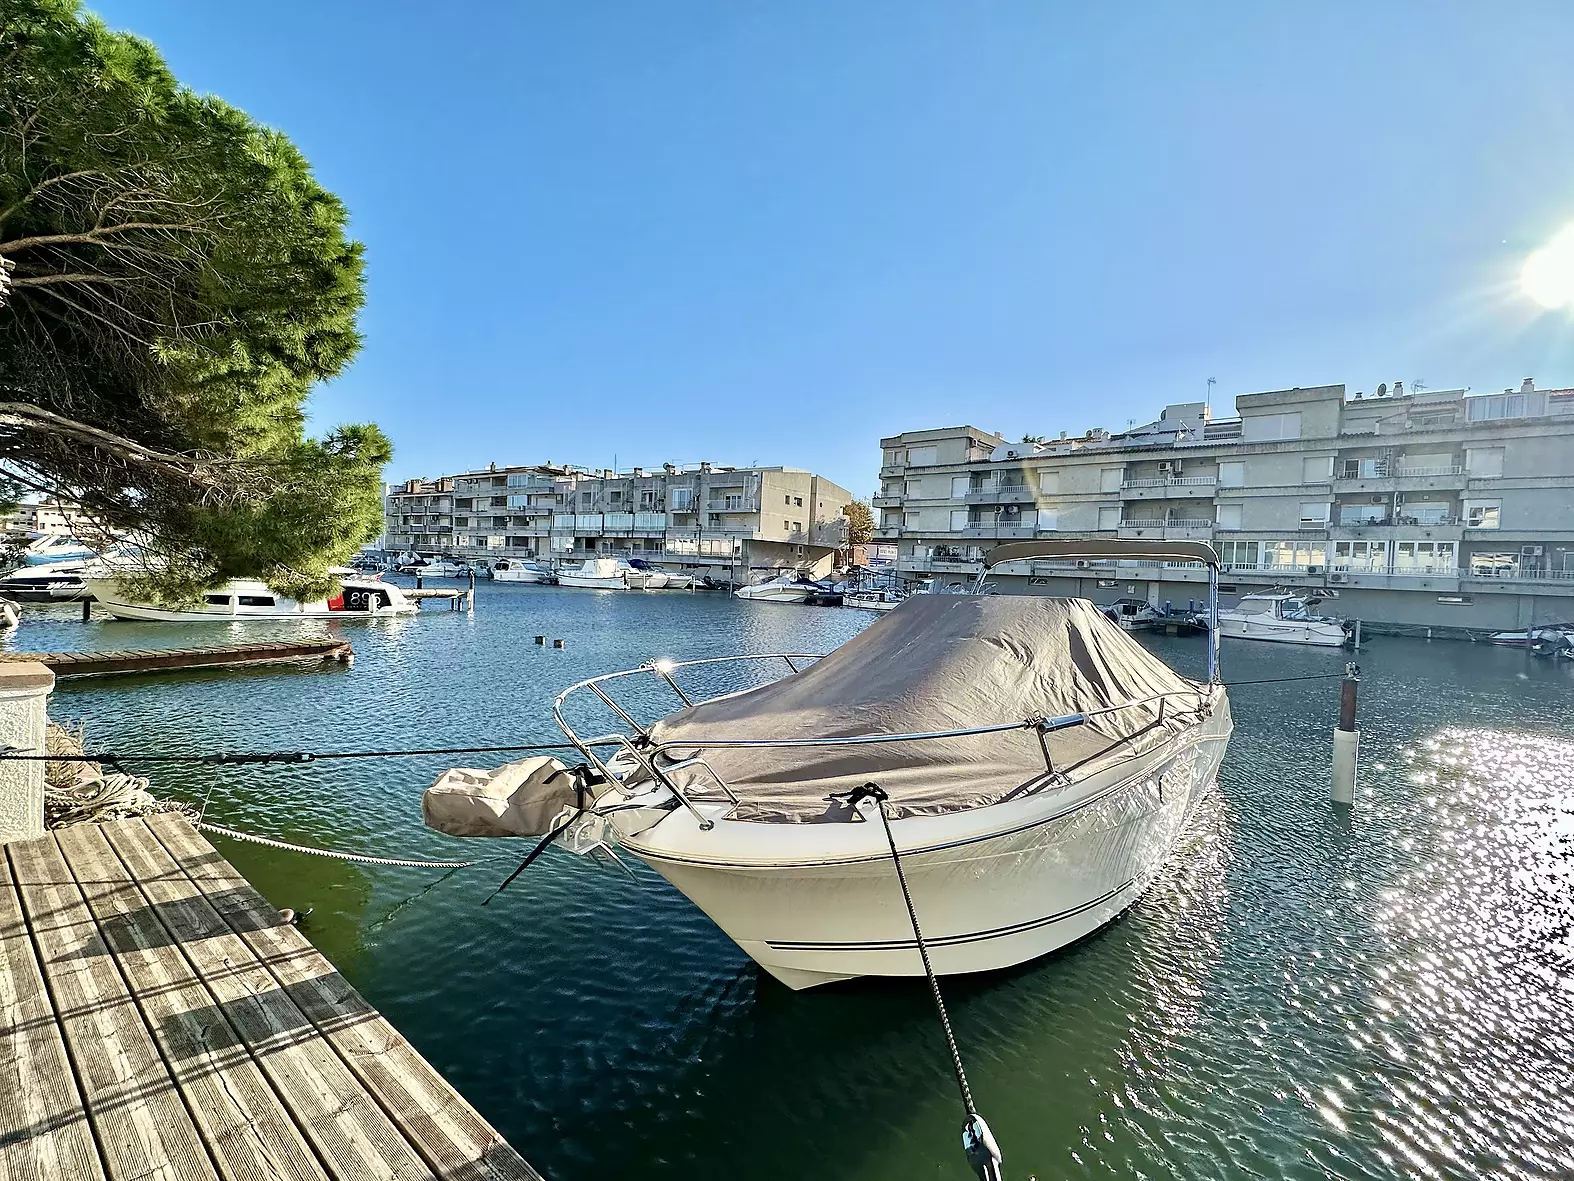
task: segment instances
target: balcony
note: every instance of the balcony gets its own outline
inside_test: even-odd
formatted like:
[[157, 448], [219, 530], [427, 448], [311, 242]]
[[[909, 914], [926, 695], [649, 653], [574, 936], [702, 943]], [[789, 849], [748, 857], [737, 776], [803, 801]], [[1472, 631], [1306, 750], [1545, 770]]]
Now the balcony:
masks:
[[903, 502], [903, 496], [898, 494], [874, 496], [871, 500], [871, 506], [876, 509], [889, 508], [900, 508]]
[[970, 504], [1035, 503], [1036, 497], [1031, 486], [1026, 484], [1006, 484], [990, 483], [977, 488], [970, 488], [965, 497], [966, 502]]
[[899, 564], [903, 569], [916, 572], [947, 573], [977, 573], [982, 567], [982, 559], [971, 559], [932, 557], [930, 558], [914, 558], [900, 559]]
[[1214, 524], [1213, 520], [1201, 518], [1170, 518], [1166, 519], [1128, 519], [1120, 521], [1118, 533], [1122, 539], [1175, 540], [1208, 540], [1212, 535]]
[[1121, 497], [1126, 500], [1203, 498], [1211, 495], [1211, 490], [1217, 486], [1217, 476], [1172, 477], [1128, 480], [1123, 481], [1120, 488]]
[[1036, 527], [1031, 525], [1010, 525], [990, 523], [970, 523], [961, 533], [962, 538], [999, 540], [1030, 539], [1036, 535]]
[[1338, 465], [1331, 483], [1335, 493], [1381, 493], [1459, 490], [1465, 487], [1468, 476], [1460, 465], [1420, 467], [1391, 466], [1381, 460], [1354, 469]]
[[710, 500], [705, 503], [705, 508], [708, 512], [731, 513], [750, 513], [759, 511], [758, 501], [753, 498], [742, 497], [738, 498], [727, 498], [720, 500]]
[[1574, 570], [1555, 571], [1545, 570], [1523, 571], [1519, 570], [1507, 571], [1499, 569], [1489, 572], [1470, 571], [1469, 578], [1470, 582], [1504, 583], [1535, 583], [1564, 588], [1568, 593], [1574, 593]]

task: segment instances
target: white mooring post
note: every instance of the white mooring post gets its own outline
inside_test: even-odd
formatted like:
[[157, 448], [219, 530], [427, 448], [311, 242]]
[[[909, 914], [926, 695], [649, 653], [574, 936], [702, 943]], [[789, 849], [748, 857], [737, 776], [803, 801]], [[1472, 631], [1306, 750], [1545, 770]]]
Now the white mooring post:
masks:
[[1333, 767], [1331, 798], [1335, 804], [1353, 806], [1354, 802], [1361, 732], [1356, 728], [1358, 667], [1354, 662], [1347, 664], [1341, 690], [1339, 723], [1333, 731]]
[[[44, 754], [46, 718], [46, 703], [55, 681], [54, 673], [38, 661], [0, 662], [0, 743], [24, 754]], [[44, 833], [44, 762], [27, 760], [0, 760], [0, 842], [41, 837]]]

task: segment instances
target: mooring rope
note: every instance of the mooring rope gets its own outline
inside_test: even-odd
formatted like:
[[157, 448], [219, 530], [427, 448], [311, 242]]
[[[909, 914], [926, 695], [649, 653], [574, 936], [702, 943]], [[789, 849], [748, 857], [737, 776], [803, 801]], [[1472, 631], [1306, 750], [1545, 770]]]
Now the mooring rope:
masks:
[[199, 821], [194, 825], [198, 829], [217, 833], [236, 840], [294, 852], [323, 856], [353, 862], [386, 866], [447, 869], [471, 867], [473, 862], [435, 861], [412, 859], [394, 859], [305, 846], [241, 832], [204, 821]]
[[940, 1018], [966, 1114], [962, 1132], [964, 1152], [981, 1181], [1001, 1181], [1001, 1154], [986, 1123], [976, 1110], [955, 1036], [920, 926], [892, 830], [883, 806], [889, 797], [877, 784], [870, 782], [850, 792], [847, 797], [849, 806], [853, 808], [863, 799], [873, 799], [883, 826], [925, 974]]

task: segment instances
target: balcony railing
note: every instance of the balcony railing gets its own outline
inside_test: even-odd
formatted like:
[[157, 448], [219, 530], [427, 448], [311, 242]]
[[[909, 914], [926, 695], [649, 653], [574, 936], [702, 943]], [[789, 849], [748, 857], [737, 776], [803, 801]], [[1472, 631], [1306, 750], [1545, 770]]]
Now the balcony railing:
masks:
[[1216, 485], [1218, 481], [1216, 476], [1194, 476], [1190, 477], [1170, 477], [1128, 480], [1123, 480], [1121, 488], [1200, 487], [1207, 487]]
[[758, 501], [750, 498], [737, 498], [733, 499], [711, 500], [706, 502], [706, 511], [713, 512], [729, 512], [733, 513], [758, 511]]
[[1574, 585], [1574, 571], [1569, 570], [1559, 571], [1483, 571], [1471, 570], [1469, 576], [1474, 579], [1496, 581], [1527, 581], [1561, 583]]

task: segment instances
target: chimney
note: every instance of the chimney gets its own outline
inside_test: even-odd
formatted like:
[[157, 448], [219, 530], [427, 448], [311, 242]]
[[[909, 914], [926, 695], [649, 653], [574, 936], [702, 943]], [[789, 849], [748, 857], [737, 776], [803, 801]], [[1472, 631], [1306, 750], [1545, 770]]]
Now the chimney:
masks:
[[1393, 396], [1398, 397], [1403, 396], [1403, 385], [1402, 381], [1395, 381], [1393, 389]]
[[1529, 393], [1534, 392], [1534, 386], [1532, 378], [1528, 377], [1523, 380], [1520, 393]]
[[707, 461], [702, 461], [699, 465], [699, 470], [703, 473], [709, 473], [711, 470], [711, 464]]
[[637, 466], [633, 468], [633, 475], [636, 477], [644, 477], [644, 469]]

